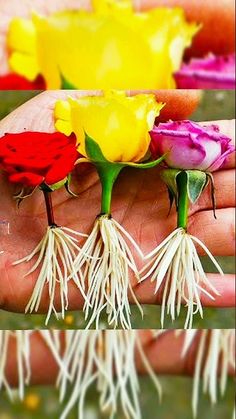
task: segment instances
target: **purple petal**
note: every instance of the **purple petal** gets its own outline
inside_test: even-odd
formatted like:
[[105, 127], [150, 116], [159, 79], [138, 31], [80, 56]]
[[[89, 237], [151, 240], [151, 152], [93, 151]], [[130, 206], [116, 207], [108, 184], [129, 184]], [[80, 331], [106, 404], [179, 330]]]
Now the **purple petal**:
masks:
[[235, 53], [227, 56], [214, 56], [212, 54], [202, 59], [193, 59], [187, 64], [183, 64], [182, 68], [175, 74], [175, 77], [178, 88], [201, 89], [235, 89]]

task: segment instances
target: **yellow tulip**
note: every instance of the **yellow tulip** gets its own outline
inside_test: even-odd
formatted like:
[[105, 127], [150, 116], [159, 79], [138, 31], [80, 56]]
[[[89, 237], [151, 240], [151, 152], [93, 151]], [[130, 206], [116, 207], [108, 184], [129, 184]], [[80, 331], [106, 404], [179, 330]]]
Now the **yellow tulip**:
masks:
[[112, 162], [138, 162], [145, 156], [148, 150], [150, 142], [150, 137], [149, 132], [153, 127], [155, 119], [164, 105], [156, 102], [155, 96], [150, 94], [141, 94], [130, 97], [126, 96], [124, 92], [109, 92], [103, 96], [87, 96], [74, 99], [70, 98], [66, 101], [58, 101], [55, 106], [55, 126], [58, 131], [68, 134], [74, 132], [76, 135], [78, 143], [78, 150], [82, 155], [86, 157], [85, 142], [85, 133], [89, 135], [100, 147], [103, 154], [106, 159]]
[[[94, 10], [91, 12], [83, 11], [65, 12], [54, 14], [48, 17], [33, 16], [31, 21], [16, 18], [12, 21], [8, 34], [9, 62], [13, 71], [22, 74], [31, 80], [35, 73], [42, 74], [45, 79], [49, 89], [57, 89], [61, 87], [61, 74], [73, 86], [80, 89], [110, 89], [171, 88], [175, 87], [173, 73], [180, 68], [185, 48], [189, 46], [194, 35], [198, 29], [198, 25], [186, 23], [183, 10], [179, 8], [158, 8], [145, 12], [135, 13], [129, 0], [93, 0]], [[31, 46], [25, 52], [25, 44]]]

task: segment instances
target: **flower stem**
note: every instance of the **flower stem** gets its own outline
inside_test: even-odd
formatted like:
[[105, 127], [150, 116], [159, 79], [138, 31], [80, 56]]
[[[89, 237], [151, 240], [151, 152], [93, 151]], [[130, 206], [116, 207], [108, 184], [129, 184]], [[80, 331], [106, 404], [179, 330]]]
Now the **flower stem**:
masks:
[[183, 229], [187, 230], [188, 212], [189, 201], [187, 187], [187, 175], [185, 172], [181, 172], [178, 176], [177, 178], [178, 192], [178, 213], [177, 226], [178, 228], [182, 227]]
[[96, 164], [102, 187], [101, 209], [101, 214], [106, 214], [110, 215], [111, 213], [111, 204], [112, 192], [114, 184], [119, 174], [123, 167], [122, 165], [114, 163], [109, 163], [111, 164], [105, 163], [107, 164]]
[[51, 227], [55, 227], [57, 226], [54, 219], [53, 207], [52, 205], [51, 192], [49, 192], [45, 190], [43, 190], [44, 197], [45, 199], [46, 209], [48, 221], [48, 225]]

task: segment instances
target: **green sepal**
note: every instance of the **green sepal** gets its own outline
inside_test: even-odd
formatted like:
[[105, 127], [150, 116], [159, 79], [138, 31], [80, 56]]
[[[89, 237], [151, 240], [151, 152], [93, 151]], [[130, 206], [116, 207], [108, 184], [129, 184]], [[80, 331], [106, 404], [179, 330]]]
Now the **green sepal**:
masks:
[[206, 173], [202, 171], [198, 170], [191, 170], [169, 169], [164, 169], [161, 173], [161, 178], [166, 184], [168, 188], [177, 199], [178, 197], [178, 184], [177, 180], [179, 175], [184, 172], [186, 173], [187, 191], [189, 199], [191, 203], [195, 203], [199, 198], [204, 189], [208, 183], [208, 177]]
[[167, 216], [167, 218], [170, 214], [174, 201], [175, 201], [176, 208], [177, 210], [177, 204], [176, 197], [175, 193], [174, 195], [172, 191], [167, 185], [169, 200], [169, 210]]
[[64, 179], [52, 185], [47, 185], [51, 192], [52, 192], [61, 188], [65, 185], [68, 179], [68, 177], [65, 177]]
[[127, 167], [131, 167], [143, 169], [146, 169], [154, 167], [160, 163], [164, 158], [164, 156], [154, 161], [143, 163], [121, 162], [112, 162], [106, 159], [102, 152], [100, 147], [85, 131], [85, 144], [86, 154], [90, 161], [96, 166], [102, 185], [103, 190], [102, 205], [102, 213], [110, 213], [111, 195], [113, 186], [119, 174], [123, 168]]
[[185, 172], [187, 175], [187, 188], [188, 196], [190, 200], [191, 203], [195, 203], [199, 198], [204, 189], [208, 183], [208, 180], [207, 175], [205, 172], [197, 170], [186, 170]]
[[64, 90], [77, 90], [77, 88], [71, 83], [69, 81], [65, 79], [65, 78], [61, 73], [61, 89]]
[[216, 203], [215, 192], [214, 179], [212, 173], [207, 172], [207, 182], [210, 181], [211, 190], [211, 194], [213, 210], [214, 217], [215, 219], [217, 218], [216, 215]]
[[126, 166], [131, 167], [137, 168], [140, 169], [146, 169], [153, 168], [158, 165], [165, 159], [166, 155], [166, 154], [160, 157], [160, 158], [153, 161], [152, 161], [145, 163], [135, 163], [131, 162], [129, 163], [125, 163]]
[[77, 198], [79, 195], [72, 191], [70, 187], [72, 176], [70, 173], [67, 178], [67, 180], [64, 186], [65, 186], [66, 191], [73, 197]]
[[111, 199], [113, 187], [116, 180], [120, 172], [124, 167], [124, 165], [120, 163], [116, 163], [110, 162], [105, 158], [98, 144], [90, 137], [85, 133], [85, 144], [86, 154], [89, 159], [95, 166], [99, 175], [102, 186], [101, 212], [101, 214], [106, 214], [110, 215], [111, 209]]
[[169, 191], [177, 198], [178, 194], [177, 180], [177, 176], [181, 173], [181, 170], [177, 169], [163, 169], [160, 175], [162, 179], [167, 186]]
[[136, 168], [145, 169], [152, 168], [161, 163], [164, 159], [166, 155], [164, 155], [158, 159], [150, 162], [145, 163], [123, 162], [111, 162], [107, 160], [103, 154], [101, 149], [99, 145], [90, 137], [85, 133], [85, 143], [86, 153], [90, 160], [95, 163], [103, 163], [115, 165], [122, 167], [120, 168], [128, 167], [132, 167]]

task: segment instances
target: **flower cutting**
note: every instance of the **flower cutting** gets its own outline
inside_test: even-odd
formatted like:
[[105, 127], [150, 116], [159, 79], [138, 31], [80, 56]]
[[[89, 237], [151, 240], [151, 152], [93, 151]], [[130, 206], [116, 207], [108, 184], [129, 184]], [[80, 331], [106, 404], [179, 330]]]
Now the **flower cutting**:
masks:
[[29, 312], [38, 311], [44, 287], [47, 285], [49, 302], [46, 324], [53, 311], [57, 317], [57, 313], [54, 303], [57, 283], [59, 285], [60, 291], [61, 313], [63, 318], [68, 305], [68, 278], [69, 274], [82, 293], [84, 285], [80, 283], [73, 266], [73, 262], [79, 249], [77, 241], [78, 233], [66, 227], [59, 226], [54, 219], [52, 199], [52, 192], [64, 186], [70, 192], [70, 174], [74, 168], [78, 155], [76, 147], [76, 139], [74, 135], [67, 136], [60, 133], [25, 132], [14, 134], [5, 134], [0, 140], [0, 167], [10, 183], [22, 186], [20, 192], [14, 196], [19, 202], [32, 195], [36, 189], [41, 190], [44, 196], [48, 225], [45, 235], [32, 252], [13, 264], [17, 265], [22, 263], [31, 264], [36, 259], [26, 275], [30, 275], [36, 272], [38, 276], [32, 295], [24, 311]]
[[7, 40], [9, 66], [12, 72], [23, 76], [32, 82], [39, 75], [43, 76], [48, 89], [70, 88], [85, 89], [106, 89], [171, 88], [175, 87], [174, 73], [180, 69], [185, 49], [191, 45], [192, 39], [199, 29], [199, 25], [187, 22], [183, 10], [179, 8], [165, 8], [157, 7], [145, 12], [135, 12], [131, 0], [92, 0], [92, 11], [68, 11], [52, 14], [46, 17], [33, 14], [31, 19], [15, 18], [10, 23]]
[[226, 56], [215, 56], [211, 54], [204, 58], [195, 58], [191, 59], [189, 63], [184, 63], [180, 69], [175, 75], [176, 80], [178, 88], [201, 89], [235, 89], [235, 54], [231, 54]]
[[130, 235], [112, 216], [111, 207], [113, 186], [121, 171], [125, 168], [147, 169], [155, 166], [163, 160], [163, 156], [153, 161], [149, 161], [149, 146], [151, 139], [149, 132], [153, 127], [155, 119], [164, 105], [156, 102], [154, 95], [143, 94], [130, 97], [126, 96], [124, 92], [109, 92], [103, 96], [82, 97], [77, 99], [70, 98], [66, 101], [57, 101], [55, 108], [55, 125], [57, 129], [67, 135], [75, 133], [77, 140], [79, 153], [82, 157], [78, 159], [78, 163], [89, 162], [95, 166], [99, 176], [102, 188], [101, 205], [101, 210], [95, 221], [91, 232], [74, 262], [74, 267], [82, 282], [88, 284], [88, 289], [84, 306], [85, 318], [89, 320], [87, 324], [87, 329], [95, 322], [97, 328], [102, 311], [106, 311], [109, 325], [116, 328], [119, 323], [124, 328], [131, 329], [128, 293], [129, 291], [137, 305], [141, 308], [134, 294], [130, 281], [131, 272], [138, 278], [138, 270], [128, 243], [129, 242], [139, 255], [143, 256], [138, 246]]
[[219, 272], [223, 276], [223, 271], [214, 257], [204, 244], [199, 239], [188, 232], [188, 217], [189, 203], [195, 204], [206, 187], [210, 184], [214, 213], [216, 208], [214, 189], [214, 179], [212, 173], [222, 167], [226, 159], [234, 150], [230, 138], [221, 133], [217, 125], [202, 126], [194, 122], [188, 121], [171, 122], [161, 123], [152, 130], [150, 134], [152, 139], [150, 147], [154, 158], [161, 155], [165, 154], [164, 163], [161, 173], [162, 180], [167, 184], [171, 206], [175, 200], [177, 212], [177, 228], [160, 244], [145, 257], [149, 260], [140, 273], [141, 281], [149, 278], [156, 282], [155, 293], [163, 286], [163, 291], [161, 317], [161, 324], [163, 328], [166, 310], [173, 320], [180, 314], [182, 302], [186, 305], [187, 311], [185, 323], [185, 328], [192, 328], [194, 314], [198, 313], [203, 317], [203, 310], [200, 298], [200, 293], [207, 295], [210, 299], [214, 299], [214, 295], [219, 294], [217, 290], [209, 281], [204, 271], [195, 246], [197, 244], [209, 257]]

